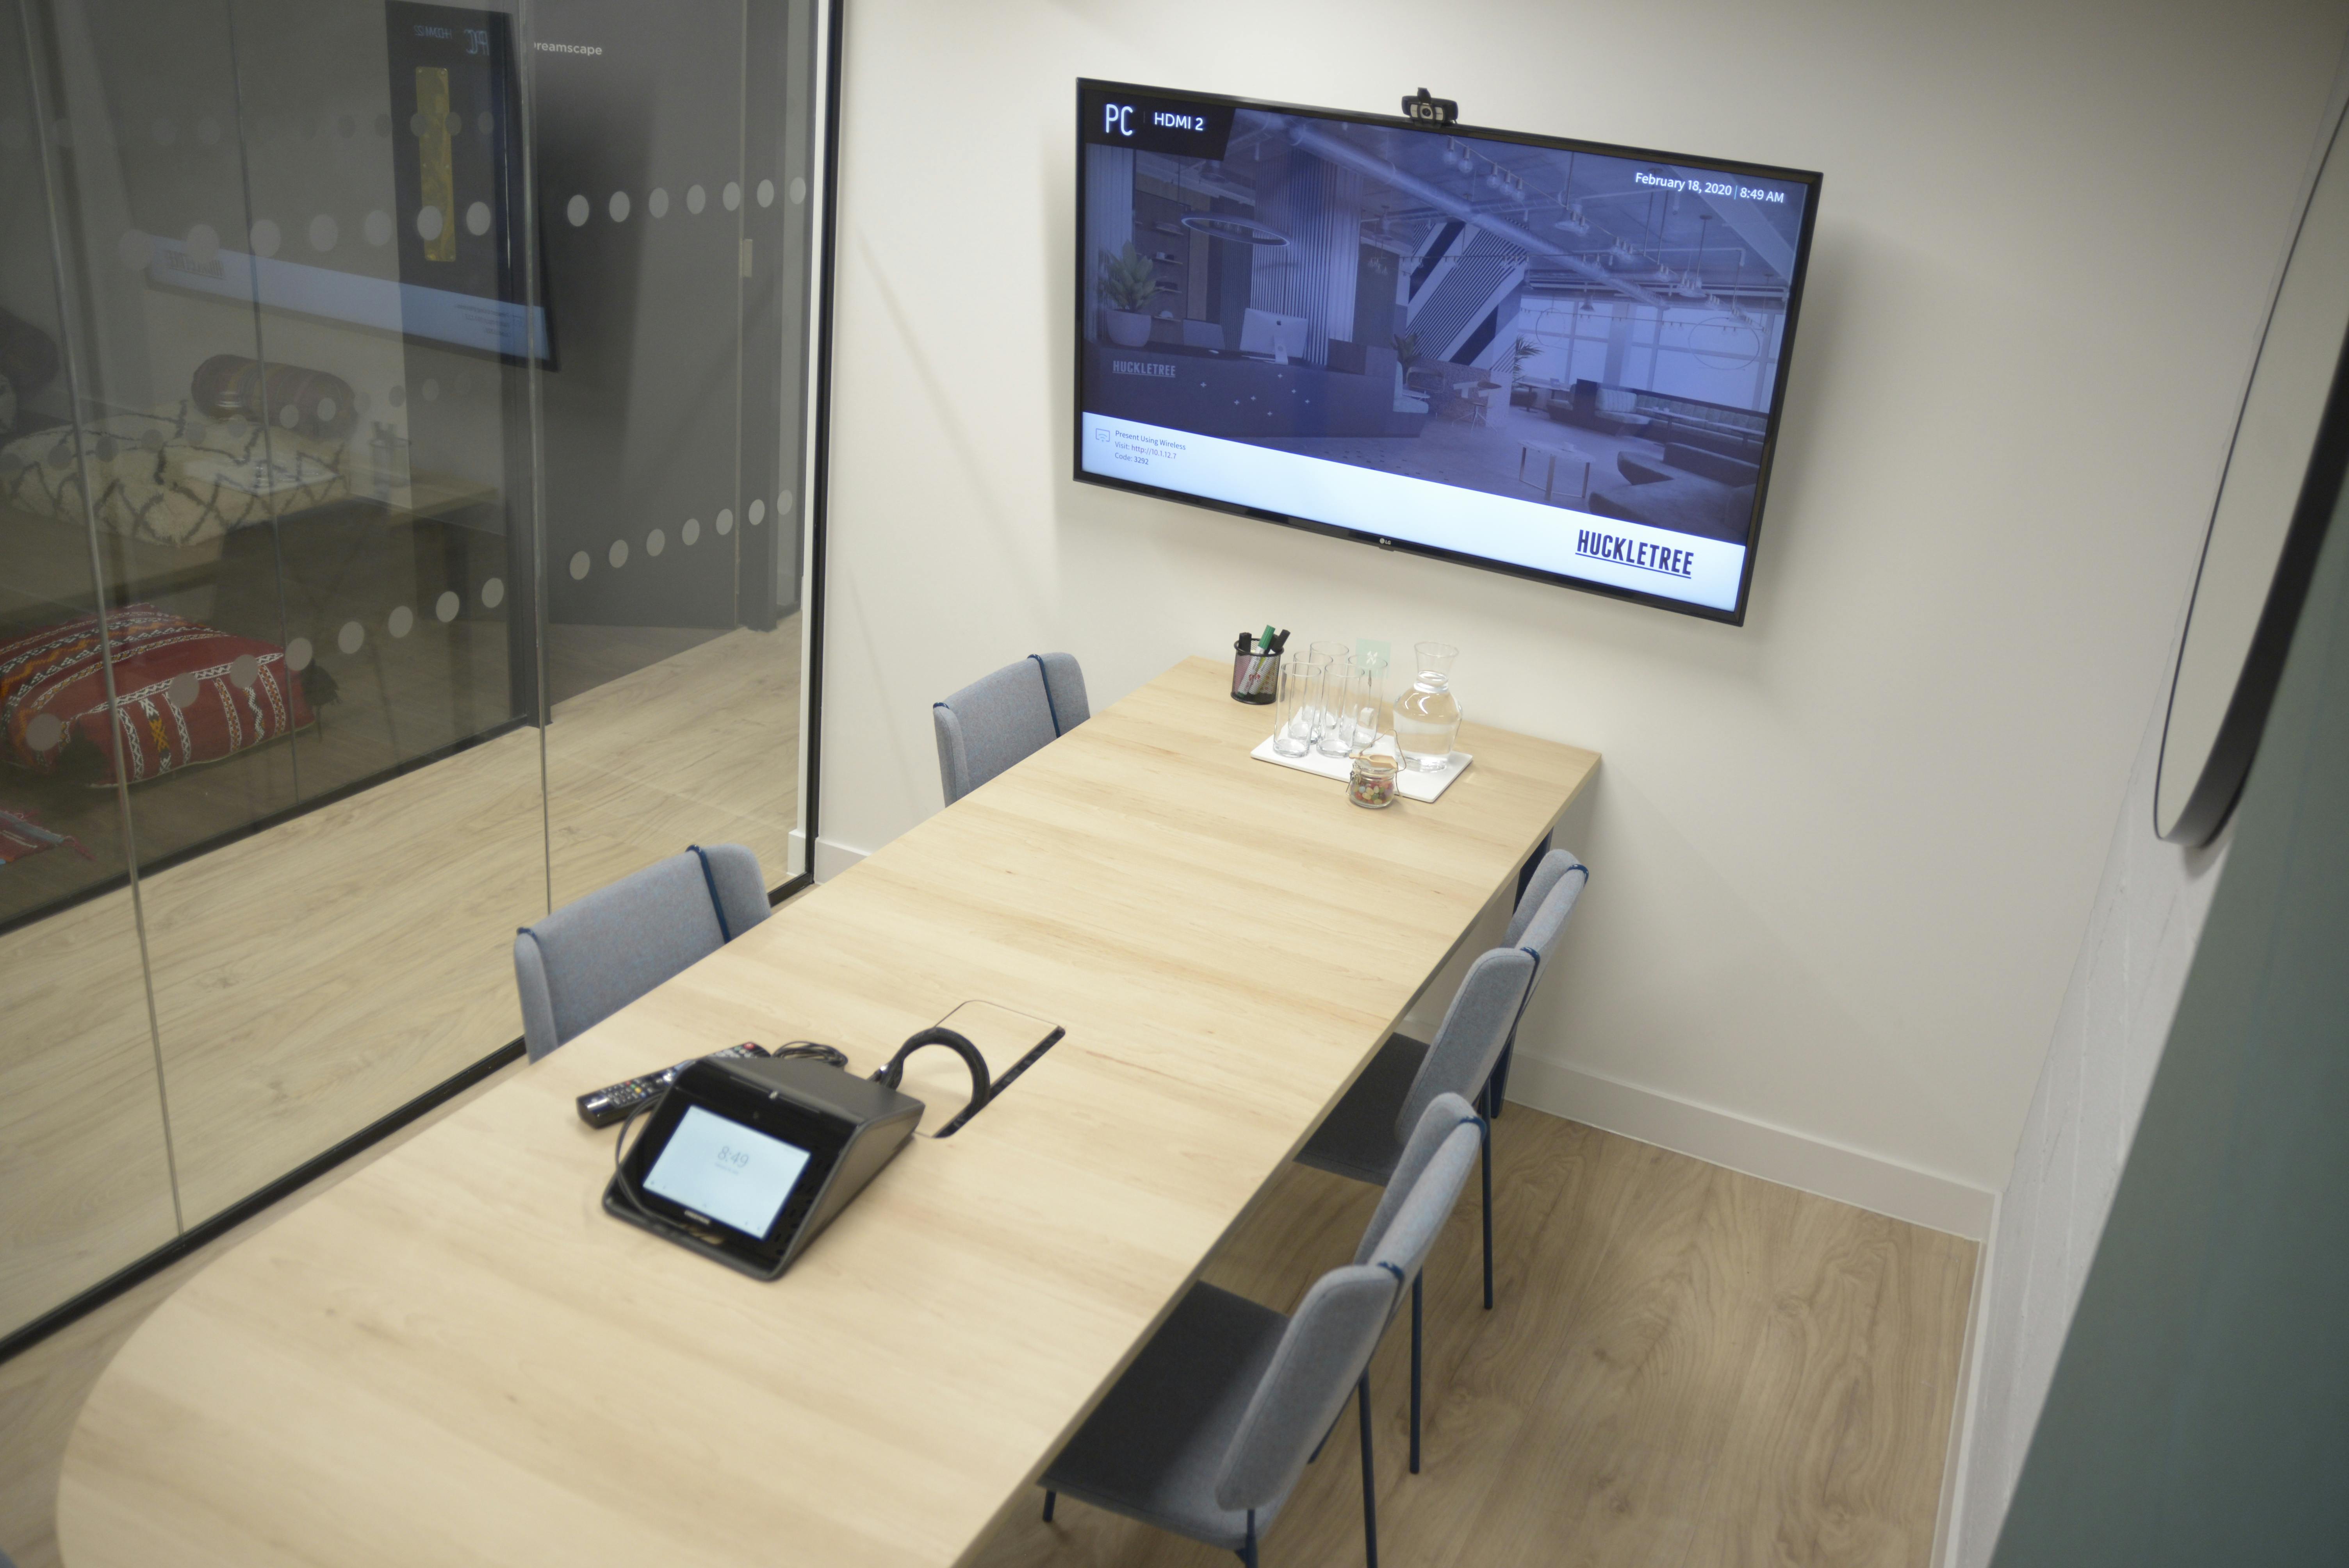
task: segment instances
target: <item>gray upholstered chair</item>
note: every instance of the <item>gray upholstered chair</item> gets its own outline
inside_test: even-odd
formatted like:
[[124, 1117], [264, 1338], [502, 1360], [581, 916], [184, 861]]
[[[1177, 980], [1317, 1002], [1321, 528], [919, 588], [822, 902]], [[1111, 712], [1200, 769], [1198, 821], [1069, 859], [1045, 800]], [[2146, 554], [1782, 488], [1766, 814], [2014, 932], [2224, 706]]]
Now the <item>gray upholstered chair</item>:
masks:
[[[1568, 851], [1551, 851], [1539, 861], [1510, 922], [1507, 943], [1477, 957], [1431, 1044], [1392, 1035], [1297, 1156], [1305, 1164], [1373, 1184], [1388, 1183], [1406, 1140], [1430, 1101], [1446, 1091], [1480, 1102], [1489, 1118], [1494, 1109], [1493, 1078], [1537, 980], [1562, 934], [1589, 873]], [[1484, 1136], [1483, 1200], [1485, 1306], [1493, 1306], [1491, 1160], [1489, 1127]]]
[[1031, 655], [967, 686], [933, 707], [945, 802], [948, 806], [1091, 717], [1081, 670], [1073, 655], [1059, 653]]
[[[1444, 1094], [1430, 1104], [1367, 1228], [1353, 1264], [1321, 1276], [1291, 1318], [1206, 1284], [1194, 1287], [1044, 1475], [1046, 1522], [1052, 1520], [1058, 1492], [1226, 1549], [1256, 1568], [1259, 1541], [1340, 1418], [1350, 1386], [1358, 1405], [1367, 1565], [1377, 1568], [1377, 1543], [1368, 1363], [1401, 1304], [1402, 1283], [1416, 1280], [1465, 1180], [1481, 1121], [1464, 1099]], [[1416, 1422], [1419, 1346], [1414, 1316], [1413, 1408]]]
[[563, 907], [532, 926], [518, 928], [513, 954], [529, 1058], [536, 1061], [767, 917], [770, 908], [764, 878], [754, 852], [739, 843], [690, 848]]
[[1485, 1122], [1464, 1098], [1445, 1092], [1431, 1100], [1406, 1143], [1356, 1253], [1355, 1264], [1393, 1267], [1410, 1284], [1412, 1310], [1410, 1472], [1421, 1470], [1423, 1267], [1433, 1243], [1454, 1207], [1470, 1166], [1485, 1140]]

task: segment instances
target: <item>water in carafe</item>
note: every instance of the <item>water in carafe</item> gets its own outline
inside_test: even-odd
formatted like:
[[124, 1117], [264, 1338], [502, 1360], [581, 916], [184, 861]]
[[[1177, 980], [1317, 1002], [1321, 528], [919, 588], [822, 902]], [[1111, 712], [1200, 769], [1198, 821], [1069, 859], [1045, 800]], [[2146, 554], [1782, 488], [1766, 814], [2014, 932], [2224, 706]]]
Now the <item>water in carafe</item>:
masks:
[[1405, 767], [1426, 772], [1440, 772], [1447, 767], [1461, 721], [1461, 707], [1450, 687], [1451, 669], [1459, 651], [1454, 647], [1432, 642], [1415, 645], [1417, 676], [1412, 687], [1398, 697], [1392, 707], [1396, 746]]

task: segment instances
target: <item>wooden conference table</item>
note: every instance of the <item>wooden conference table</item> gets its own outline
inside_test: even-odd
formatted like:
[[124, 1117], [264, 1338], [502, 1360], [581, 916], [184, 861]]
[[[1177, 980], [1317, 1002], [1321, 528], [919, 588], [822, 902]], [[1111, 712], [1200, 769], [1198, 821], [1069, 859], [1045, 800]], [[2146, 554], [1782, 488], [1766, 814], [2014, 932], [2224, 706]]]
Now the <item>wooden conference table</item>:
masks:
[[[1438, 803], [1353, 810], [1337, 783], [1249, 759], [1266, 714], [1229, 701], [1225, 664], [1190, 659], [579, 1038], [222, 1256], [156, 1310], [108, 1367], [81, 1414], [65, 1460], [57, 1522], [68, 1568], [489, 1565], [948, 1564], [968, 1557], [1007, 1510], [1036, 1506], [1032, 1480], [1385, 1037], [1387, 1030], [1597, 768], [1594, 753], [1471, 725], [1461, 741], [1477, 760]], [[914, 1142], [779, 1282], [755, 1283], [602, 1213], [614, 1135], [584, 1128], [570, 1101], [592, 1087], [742, 1039], [832, 1041], [868, 1072], [904, 1037], [973, 998], [1056, 1019], [1068, 1036], [954, 1138]]]

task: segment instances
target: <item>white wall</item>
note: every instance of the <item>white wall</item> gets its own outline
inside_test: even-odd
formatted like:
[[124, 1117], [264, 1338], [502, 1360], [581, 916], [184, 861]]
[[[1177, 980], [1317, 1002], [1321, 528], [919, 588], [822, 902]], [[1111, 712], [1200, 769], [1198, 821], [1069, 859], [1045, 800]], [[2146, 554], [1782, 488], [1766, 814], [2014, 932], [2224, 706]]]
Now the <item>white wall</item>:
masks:
[[[2333, 5], [1734, 5], [1713, 0], [1616, 5], [1201, 0], [1173, 11], [1078, 0], [855, 0], [848, 19], [820, 836], [838, 853], [879, 845], [939, 804], [928, 704], [977, 674], [1031, 651], [1066, 647], [1084, 659], [1096, 706], [1269, 618], [1309, 636], [1444, 637], [1464, 647], [1458, 677], [1474, 717], [1600, 748], [1607, 761], [1575, 832], [1597, 875], [1524, 1047], [1542, 1070], [1989, 1191], [2004, 1184], [2182, 596], [2345, 17]], [[1481, 123], [1824, 170], [1826, 187], [1749, 623], [1738, 630], [1071, 482], [1074, 77], [1083, 74], [1381, 111], [1423, 83]]]

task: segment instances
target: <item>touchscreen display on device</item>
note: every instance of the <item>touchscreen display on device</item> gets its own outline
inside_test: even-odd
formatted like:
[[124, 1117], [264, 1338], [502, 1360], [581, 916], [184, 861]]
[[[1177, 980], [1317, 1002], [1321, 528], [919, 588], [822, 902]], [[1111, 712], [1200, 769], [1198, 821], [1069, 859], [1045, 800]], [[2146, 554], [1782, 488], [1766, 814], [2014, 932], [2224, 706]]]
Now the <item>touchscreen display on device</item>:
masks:
[[643, 1182], [648, 1191], [750, 1236], [765, 1237], [811, 1160], [809, 1151], [697, 1107], [688, 1108]]

